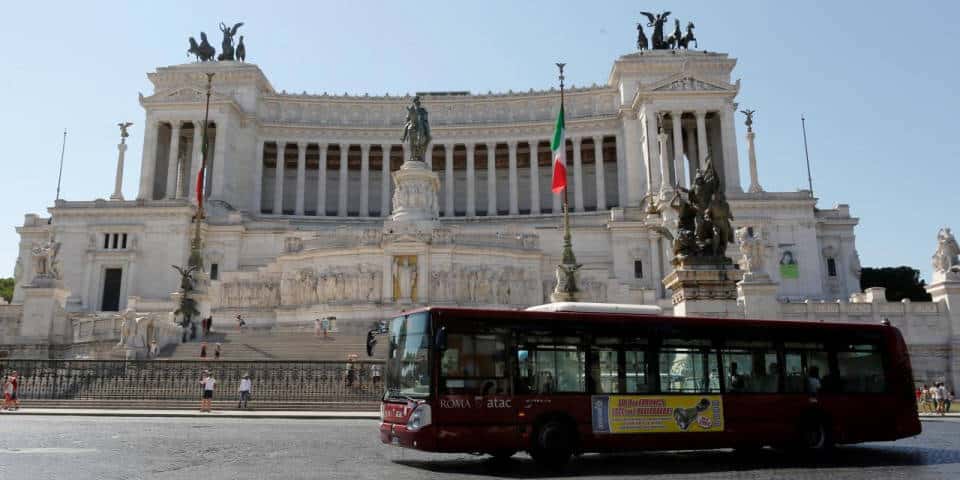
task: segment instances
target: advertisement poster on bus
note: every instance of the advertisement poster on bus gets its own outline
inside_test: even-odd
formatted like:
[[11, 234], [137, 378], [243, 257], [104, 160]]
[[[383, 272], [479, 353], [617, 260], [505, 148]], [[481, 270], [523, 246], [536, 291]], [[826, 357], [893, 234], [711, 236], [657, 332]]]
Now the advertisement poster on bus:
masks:
[[724, 427], [723, 422], [723, 409], [721, 396], [717, 395], [636, 396], [631, 395], [596, 395], [591, 398], [593, 433], [663, 433], [686, 432], [722, 432]]

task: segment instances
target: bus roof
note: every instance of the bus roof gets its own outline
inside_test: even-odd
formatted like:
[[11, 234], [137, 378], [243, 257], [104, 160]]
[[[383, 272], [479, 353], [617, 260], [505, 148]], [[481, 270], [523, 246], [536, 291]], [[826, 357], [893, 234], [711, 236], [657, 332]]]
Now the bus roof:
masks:
[[524, 320], [579, 321], [620, 324], [635, 322], [639, 324], [661, 322], [668, 322], [676, 325], [713, 327], [720, 326], [732, 326], [806, 328], [881, 330], [890, 329], [888, 325], [871, 323], [829, 322], [810, 320], [779, 320], [701, 317], [677, 317], [659, 314], [643, 313], [635, 313], [623, 311], [593, 311], [543, 310], [533, 308], [524, 310], [516, 309], [436, 306], [425, 306], [404, 312], [404, 315], [426, 311], [452, 315], [466, 319], [482, 318], [488, 320], [501, 321], [514, 319], [520, 321]]
[[593, 313], [627, 313], [649, 315], [660, 315], [664, 312], [661, 307], [653, 305], [619, 304], [607, 303], [576, 302], [557, 302], [547, 304], [539, 305], [527, 308], [526, 311], [549, 312], [570, 312]]

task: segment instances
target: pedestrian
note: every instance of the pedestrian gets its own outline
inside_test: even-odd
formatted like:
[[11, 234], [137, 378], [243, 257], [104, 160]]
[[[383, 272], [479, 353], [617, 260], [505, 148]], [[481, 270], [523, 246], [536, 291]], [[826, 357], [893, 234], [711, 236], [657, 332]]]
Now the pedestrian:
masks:
[[356, 377], [356, 373], [352, 359], [348, 364], [346, 375], [346, 383], [348, 387], [353, 387]]
[[214, 356], [215, 360], [219, 360], [221, 355], [221, 343], [216, 343], [214, 352]]
[[248, 373], [243, 376], [240, 382], [239, 389], [239, 399], [238, 408], [246, 409], [249, 400], [251, 395], [251, 388], [252, 384], [249, 373]]
[[210, 412], [212, 408], [212, 402], [216, 380], [208, 370], [204, 370], [202, 379], [200, 381], [203, 389], [200, 412]]
[[328, 334], [330, 327], [329, 319], [328, 318], [324, 318], [321, 323], [321, 327], [323, 335], [323, 338], [328, 338]]
[[315, 330], [314, 332], [315, 336], [320, 336], [322, 332], [322, 322], [320, 318], [316, 318], [314, 321], [315, 325]]
[[952, 401], [954, 400], [954, 391], [950, 389], [947, 393], [945, 400], [945, 413], [949, 413], [952, 405]]
[[371, 367], [371, 374], [374, 386], [379, 386], [381, 379], [381, 366], [378, 364], [373, 364]]
[[208, 316], [207, 321], [206, 329], [208, 334], [212, 332], [212, 325], [213, 321], [212, 316]]
[[12, 410], [14, 405], [13, 396], [13, 384], [11, 376], [4, 376], [3, 379], [2, 389], [4, 397], [3, 403], [1, 407], [0, 405], [0, 410]]
[[11, 374], [10, 380], [12, 387], [11, 399], [12, 403], [12, 410], [19, 410], [20, 402], [18, 393], [19, 383], [19, 376], [18, 372], [14, 370]]
[[946, 388], [945, 383], [941, 382], [938, 387], [938, 394], [940, 398], [940, 409], [939, 409], [941, 416], [946, 415], [948, 408], [948, 392]]
[[207, 356], [207, 344], [206, 342], [202, 342], [201, 344], [199, 357], [200, 356], [201, 360], [205, 360]]
[[150, 341], [149, 352], [150, 359], [151, 358], [156, 358], [158, 355], [158, 344], [155, 338]]
[[939, 382], [933, 385], [930, 389], [930, 394], [933, 400], [933, 404], [935, 413], [940, 414], [942, 413], [942, 399], [939, 388], [940, 384]]
[[241, 314], [237, 314], [236, 317], [238, 327], [238, 331], [241, 333], [243, 332], [246, 325], [246, 323]]

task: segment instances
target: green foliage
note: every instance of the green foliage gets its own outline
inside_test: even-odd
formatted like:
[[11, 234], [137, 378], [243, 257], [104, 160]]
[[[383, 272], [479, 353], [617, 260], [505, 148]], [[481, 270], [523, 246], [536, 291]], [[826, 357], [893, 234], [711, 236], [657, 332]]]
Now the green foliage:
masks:
[[908, 266], [898, 266], [900, 267], [863, 268], [861, 275], [861, 289], [872, 287], [886, 287], [886, 299], [891, 302], [900, 301], [905, 298], [914, 301], [932, 301], [931, 297], [925, 290], [925, 281], [920, 278], [920, 272]]
[[0, 278], [0, 297], [4, 298], [7, 302], [11, 301], [13, 294], [15, 281], [14, 278]]

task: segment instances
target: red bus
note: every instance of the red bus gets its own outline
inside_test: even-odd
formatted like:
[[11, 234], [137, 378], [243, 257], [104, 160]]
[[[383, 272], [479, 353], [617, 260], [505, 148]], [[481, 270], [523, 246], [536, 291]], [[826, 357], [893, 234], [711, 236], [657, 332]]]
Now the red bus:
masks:
[[[673, 317], [631, 312], [645, 307], [602, 305], [553, 304], [524, 311], [433, 307], [412, 311], [390, 321], [385, 328], [388, 344], [385, 391], [381, 407], [380, 439], [383, 443], [433, 452], [471, 452], [506, 457], [525, 450], [538, 462], [553, 465], [565, 463], [572, 454], [639, 449], [758, 448], [765, 446], [818, 450], [837, 444], [892, 440], [918, 435], [921, 431], [914, 394], [910, 360], [900, 331], [889, 325]], [[368, 337], [368, 351], [376, 341], [373, 332]]]

